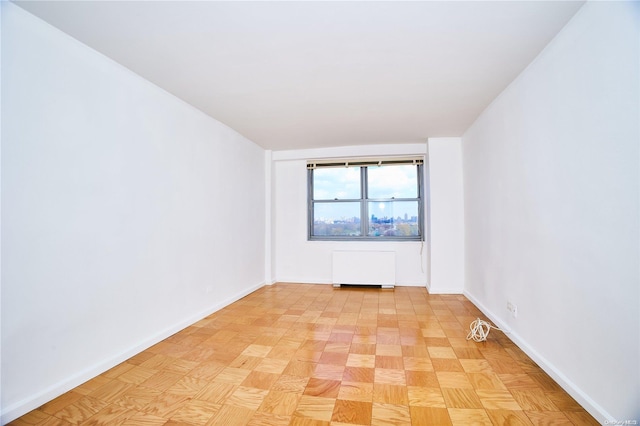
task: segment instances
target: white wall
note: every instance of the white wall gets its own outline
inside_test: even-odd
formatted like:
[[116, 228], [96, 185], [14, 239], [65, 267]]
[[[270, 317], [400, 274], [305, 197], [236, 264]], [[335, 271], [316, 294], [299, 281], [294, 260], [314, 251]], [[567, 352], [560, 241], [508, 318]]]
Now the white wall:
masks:
[[[530, 66], [494, 102], [463, 136], [466, 245], [466, 293], [500, 325], [510, 327], [513, 338], [601, 421], [640, 419], [640, 270], [640, 230], [639, 30], [639, 3], [607, 2], [588, 2]], [[508, 299], [519, 306], [517, 318], [511, 318], [506, 309]]]
[[396, 285], [417, 286], [425, 286], [427, 278], [428, 244], [419, 242], [355, 242], [307, 241], [307, 179], [306, 160], [311, 159], [395, 155], [426, 155], [426, 144], [410, 144], [408, 145], [384, 145], [273, 152], [273, 196], [274, 228], [272, 232], [274, 247], [274, 280], [284, 282], [321, 283], [332, 283], [332, 251], [337, 250], [353, 250], [392, 251], [396, 252]]
[[463, 191], [462, 154], [462, 142], [460, 138], [432, 138], [428, 139], [429, 163], [430, 255], [430, 276], [428, 289], [431, 294], [462, 294], [464, 287], [464, 214]]
[[[1, 227], [2, 219], [1, 220], [2, 212], [2, 203], [1, 188], [0, 191], [0, 343], [1, 345], [2, 327], [2, 274], [2, 243], [1, 245], [2, 237], [2, 225]], [[0, 189], [2, 186], [2, 142], [2, 102], [0, 102]], [[2, 392], [2, 384], [3, 380], [2, 375], [2, 351], [0, 346], [0, 407], [2, 406], [3, 397]], [[0, 84], [3, 66], [2, 68], [2, 31], [0, 26]], [[4, 8], [0, 4], [0, 25], [2, 22], [2, 17]], [[0, 101], [2, 98], [2, 83], [0, 85]], [[2, 409], [0, 408], [0, 424], [2, 422]]]
[[88, 379], [207, 314], [259, 287], [264, 282], [264, 151], [240, 135], [10, 3], [2, 2], [2, 342], [2, 422], [8, 421]]
[[264, 197], [265, 201], [265, 216], [264, 220], [265, 226], [265, 241], [264, 278], [265, 284], [270, 285], [274, 283], [273, 270], [273, 259], [272, 255], [274, 248], [272, 233], [274, 226], [274, 221], [272, 212], [273, 204], [272, 200], [273, 196], [272, 187], [273, 163], [271, 150], [265, 150], [264, 167], [264, 185], [265, 193]]

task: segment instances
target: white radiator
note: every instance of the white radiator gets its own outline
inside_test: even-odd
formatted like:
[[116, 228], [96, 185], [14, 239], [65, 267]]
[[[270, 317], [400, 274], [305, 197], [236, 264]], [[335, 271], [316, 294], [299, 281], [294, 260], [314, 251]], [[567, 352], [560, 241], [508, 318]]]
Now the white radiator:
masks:
[[396, 267], [395, 264], [395, 252], [387, 251], [333, 251], [332, 274], [332, 281], [334, 286], [338, 286], [342, 284], [359, 285], [379, 285], [385, 288], [393, 288], [395, 284]]

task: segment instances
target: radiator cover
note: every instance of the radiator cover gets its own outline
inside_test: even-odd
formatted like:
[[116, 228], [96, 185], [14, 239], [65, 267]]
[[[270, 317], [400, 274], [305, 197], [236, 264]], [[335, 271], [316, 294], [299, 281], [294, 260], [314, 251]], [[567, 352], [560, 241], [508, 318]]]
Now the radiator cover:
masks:
[[334, 286], [340, 286], [341, 284], [358, 285], [379, 285], [385, 288], [393, 288], [395, 284], [396, 274], [396, 266], [395, 261], [396, 253], [392, 251], [333, 251], [332, 270], [332, 281]]

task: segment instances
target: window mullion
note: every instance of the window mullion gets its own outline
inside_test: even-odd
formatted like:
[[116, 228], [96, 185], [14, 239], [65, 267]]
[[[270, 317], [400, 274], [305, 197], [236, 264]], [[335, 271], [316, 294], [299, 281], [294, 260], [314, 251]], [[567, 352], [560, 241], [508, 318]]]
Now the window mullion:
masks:
[[424, 220], [425, 216], [424, 207], [425, 202], [424, 201], [424, 165], [417, 166], [418, 192], [418, 220], [419, 222], [418, 227], [421, 241], [426, 241], [426, 235], [425, 237], [426, 230], [424, 224]]
[[362, 237], [367, 237], [369, 234], [368, 206], [367, 200], [368, 194], [368, 187], [367, 182], [368, 176], [367, 171], [368, 167], [361, 167], [361, 229]]
[[308, 229], [307, 234], [309, 240], [314, 234], [314, 218], [315, 206], [313, 193], [314, 189], [314, 178], [313, 169], [307, 169], [307, 199]]

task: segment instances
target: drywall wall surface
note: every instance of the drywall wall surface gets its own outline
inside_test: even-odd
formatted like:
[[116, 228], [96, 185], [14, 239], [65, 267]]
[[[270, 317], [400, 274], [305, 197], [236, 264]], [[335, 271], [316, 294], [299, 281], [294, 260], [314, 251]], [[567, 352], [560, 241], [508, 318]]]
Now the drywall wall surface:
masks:
[[[2, 209], [1, 184], [2, 186], [1, 170], [2, 134], [1, 130], [2, 124], [2, 104], [0, 101], [0, 224], [1, 224]], [[2, 305], [2, 264], [1, 259], [2, 257], [1, 252], [2, 248], [1, 239], [1, 225], [0, 227], [0, 309]], [[0, 347], [0, 406], [1, 408], [2, 394], [2, 351]], [[1, 83], [2, 67], [2, 32], [0, 27], [0, 83]], [[0, 343], [1, 345], [2, 327], [2, 316], [0, 311]], [[2, 22], [2, 13], [3, 9], [0, 5], [0, 25]], [[0, 100], [2, 99], [2, 83], [0, 85]], [[2, 413], [0, 408], [0, 423], [2, 420]]]
[[429, 156], [429, 164], [430, 254], [430, 276], [428, 288], [430, 293], [462, 294], [464, 287], [464, 215], [463, 192], [462, 159], [462, 142], [460, 138], [430, 138], [428, 142]]
[[[639, 122], [639, 34], [640, 10], [637, 2], [588, 2], [536, 59], [479, 117], [463, 136], [463, 162], [465, 197], [466, 294], [500, 325], [511, 329], [511, 336], [600, 421], [640, 420], [640, 294]], [[517, 305], [517, 317], [513, 317], [506, 309], [508, 301]]]
[[10, 3], [2, 2], [2, 419], [3, 423], [47, 401], [264, 284], [264, 150], [239, 134]]
[[419, 241], [369, 241], [365, 242], [319, 241], [307, 241], [307, 160], [313, 159], [411, 155], [426, 155], [426, 144], [408, 144], [410, 145], [344, 147], [332, 149], [298, 150], [294, 151], [273, 151], [273, 199], [274, 229], [272, 233], [274, 241], [274, 272], [276, 281], [329, 284], [332, 280], [332, 252], [338, 250], [365, 251], [391, 251], [396, 253], [396, 285], [426, 286], [428, 256], [427, 243], [423, 244]]

